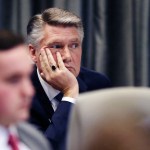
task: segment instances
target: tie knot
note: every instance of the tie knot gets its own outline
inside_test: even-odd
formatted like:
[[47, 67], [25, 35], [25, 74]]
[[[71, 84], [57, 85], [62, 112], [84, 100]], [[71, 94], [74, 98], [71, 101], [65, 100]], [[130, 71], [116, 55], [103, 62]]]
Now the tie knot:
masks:
[[62, 100], [63, 94], [61, 91], [59, 94], [55, 96], [55, 99], [59, 101], [60, 102]]
[[18, 145], [18, 139], [15, 135], [9, 134], [8, 143], [12, 148], [12, 150], [19, 150]]

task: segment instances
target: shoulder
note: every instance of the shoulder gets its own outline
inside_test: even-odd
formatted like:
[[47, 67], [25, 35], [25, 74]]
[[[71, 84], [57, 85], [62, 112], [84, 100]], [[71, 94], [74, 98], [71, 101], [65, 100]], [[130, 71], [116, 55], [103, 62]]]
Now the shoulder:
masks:
[[50, 147], [49, 143], [42, 133], [36, 129], [33, 125], [29, 125], [31, 124], [24, 122], [20, 122], [22, 123], [17, 124], [17, 128], [20, 138], [24, 140], [27, 139], [25, 140], [29, 143], [35, 144], [33, 145], [39, 147], [37, 148], [42, 148], [44, 150], [51, 150]]
[[[28, 135], [32, 134], [33, 138], [34, 136], [35, 135], [36, 135], [41, 138], [42, 138], [42, 136], [40, 132], [36, 130], [36, 129], [33, 125], [29, 125], [31, 124], [24, 122], [19, 123], [17, 125], [17, 127], [20, 133], [21, 131], [23, 134], [23, 132], [27, 134]], [[31, 131], [32, 131], [32, 132], [31, 133]]]
[[79, 78], [87, 85], [89, 90], [94, 90], [104, 88], [111, 87], [111, 83], [109, 78], [105, 75], [101, 73], [97, 72], [93, 70], [88, 69], [83, 67], [81, 67], [80, 72], [78, 78]]
[[107, 76], [103, 74], [90, 69], [83, 67], [81, 67], [80, 71], [80, 75], [85, 75], [89, 77], [90, 76], [92, 76], [104, 79], [109, 80]]

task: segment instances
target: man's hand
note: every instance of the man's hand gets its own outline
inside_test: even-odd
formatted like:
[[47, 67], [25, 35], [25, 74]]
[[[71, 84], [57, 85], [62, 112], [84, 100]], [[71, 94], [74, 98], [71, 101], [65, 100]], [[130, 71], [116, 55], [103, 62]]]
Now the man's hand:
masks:
[[54, 88], [62, 92], [63, 92], [64, 96], [75, 98], [78, 96], [79, 90], [78, 83], [75, 76], [66, 68], [61, 57], [60, 53], [58, 51], [56, 54], [57, 60], [57, 64], [53, 57], [51, 52], [49, 48], [44, 48], [42, 49], [41, 50], [40, 59], [42, 72], [40, 72], [42, 78], [49, 84]]

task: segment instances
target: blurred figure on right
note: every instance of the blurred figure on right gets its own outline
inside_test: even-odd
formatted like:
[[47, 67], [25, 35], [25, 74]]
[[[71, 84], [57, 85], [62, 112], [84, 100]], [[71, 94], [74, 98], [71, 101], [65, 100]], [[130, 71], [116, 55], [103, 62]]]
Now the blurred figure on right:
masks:
[[[150, 102], [150, 88], [143, 88], [125, 87], [123, 88], [115, 88], [87, 93], [80, 96], [74, 108], [70, 117], [69, 132], [67, 141], [68, 145], [67, 146], [68, 150], [150, 150], [150, 108], [149, 110]], [[92, 99], [92, 101], [89, 100]]]
[[98, 129], [94, 132], [93, 133], [94, 135], [89, 143], [87, 143], [87, 147], [86, 150], [150, 150], [150, 135], [149, 133], [150, 131], [147, 131], [147, 129], [141, 126], [138, 126], [139, 120], [140, 119], [132, 116], [131, 117], [124, 119], [126, 118], [120, 119], [116, 119], [103, 123], [99, 129], [99, 125], [95, 126], [96, 129]]

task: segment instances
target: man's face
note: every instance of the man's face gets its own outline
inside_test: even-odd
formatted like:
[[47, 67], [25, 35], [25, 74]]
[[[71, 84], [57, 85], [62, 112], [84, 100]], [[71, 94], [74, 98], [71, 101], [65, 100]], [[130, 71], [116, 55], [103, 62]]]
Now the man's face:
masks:
[[[57, 63], [56, 55], [56, 51], [60, 52], [62, 58], [64, 63], [65, 67], [77, 77], [79, 73], [80, 69], [81, 57], [82, 50], [81, 49], [81, 41], [79, 33], [76, 27], [70, 27], [56, 26], [52, 26], [46, 25], [44, 28], [44, 37], [42, 41], [40, 43], [40, 48], [44, 47], [45, 46], [49, 48], [50, 49], [55, 60]], [[37, 64], [37, 65], [40, 71], [40, 67], [39, 56], [40, 50], [38, 50], [37, 52], [36, 50]]]
[[6, 126], [12, 124], [10, 123], [15, 123], [19, 121], [27, 119], [29, 115], [29, 110], [32, 98], [34, 91], [32, 85], [31, 86], [30, 76], [32, 72], [32, 66], [30, 62], [26, 51], [26, 47], [24, 45], [20, 45], [20, 46], [15, 47], [10, 50], [6, 51], [1, 51], [0, 54], [0, 124], [2, 124]]

